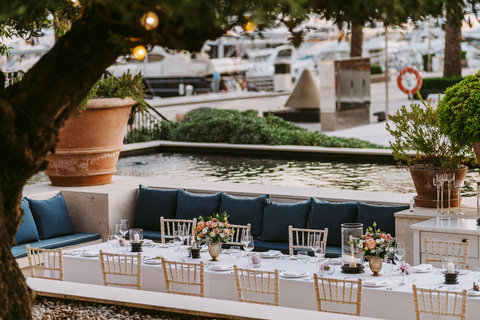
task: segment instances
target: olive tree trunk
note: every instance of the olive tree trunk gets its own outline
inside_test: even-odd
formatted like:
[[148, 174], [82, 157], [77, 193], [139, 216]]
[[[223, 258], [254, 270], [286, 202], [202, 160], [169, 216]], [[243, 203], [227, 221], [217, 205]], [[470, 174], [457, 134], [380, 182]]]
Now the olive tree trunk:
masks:
[[102, 14], [97, 5], [96, 10], [86, 11], [82, 19], [74, 23], [70, 32], [58, 40], [53, 48], [31, 69], [26, 73], [22, 81], [6, 89], [0, 91], [0, 146], [1, 150], [0, 165], [0, 244], [0, 319], [31, 319], [32, 294], [11, 253], [10, 249], [14, 243], [15, 234], [21, 219], [21, 212], [19, 206], [23, 185], [32, 174], [46, 168], [48, 153], [53, 151], [58, 137], [58, 130], [108, 66], [115, 61], [117, 55], [108, 43], [109, 34], [105, 27], [105, 23], [95, 17]]
[[359, 24], [355, 23], [352, 22], [351, 44], [350, 57], [360, 57], [362, 56], [363, 46], [363, 24]]
[[444, 68], [443, 75], [444, 77], [461, 76], [461, 39], [462, 41], [461, 27], [463, 16], [463, 9], [461, 5], [458, 1], [446, 1], [446, 22], [445, 29]]

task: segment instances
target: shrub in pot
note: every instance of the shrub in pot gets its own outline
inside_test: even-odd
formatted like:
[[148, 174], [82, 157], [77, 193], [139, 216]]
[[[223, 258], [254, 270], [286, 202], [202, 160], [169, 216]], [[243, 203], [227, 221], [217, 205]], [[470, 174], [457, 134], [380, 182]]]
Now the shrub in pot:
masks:
[[49, 163], [46, 173], [49, 177], [53, 185], [64, 186], [78, 186], [97, 185], [110, 183], [113, 174], [116, 170], [116, 165], [120, 151], [123, 147], [123, 140], [126, 127], [132, 106], [138, 103], [140, 108], [145, 106], [144, 95], [144, 88], [141, 75], [132, 76], [129, 72], [117, 78], [111, 77], [98, 81], [92, 88], [89, 94], [78, 108], [76, 113], [68, 118], [59, 133], [59, 139], [54, 153], [49, 156]]
[[[431, 106], [430, 101], [421, 100], [421, 104], [412, 104], [408, 110], [406, 106], [401, 107], [395, 114], [390, 116], [390, 120], [385, 127], [393, 137], [394, 141], [390, 143], [394, 158], [402, 165], [408, 165], [417, 193], [414, 198], [416, 206], [429, 207], [437, 207], [437, 190], [433, 183], [434, 176], [438, 173], [455, 173], [455, 184], [459, 184], [464, 178], [468, 169], [465, 164], [469, 162], [468, 154], [469, 148], [454, 141], [440, 131], [437, 111]], [[453, 207], [459, 205], [457, 199], [458, 191], [453, 186], [450, 205]], [[448, 188], [444, 188], [444, 206], [448, 206]]]
[[476, 74], [467, 76], [464, 80], [449, 88], [445, 91], [445, 95], [438, 105], [438, 118], [441, 131], [457, 144], [462, 146], [473, 147], [477, 159], [480, 163], [480, 72]]

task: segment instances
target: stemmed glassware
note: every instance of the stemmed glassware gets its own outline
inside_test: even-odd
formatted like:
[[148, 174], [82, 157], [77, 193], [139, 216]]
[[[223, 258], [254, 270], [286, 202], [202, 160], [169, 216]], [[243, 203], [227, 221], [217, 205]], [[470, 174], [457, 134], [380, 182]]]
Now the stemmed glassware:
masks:
[[128, 219], [121, 219], [120, 222], [120, 230], [119, 230], [121, 233], [123, 238], [125, 239], [125, 235], [126, 235], [129, 229], [128, 228]]
[[448, 173], [446, 174], [447, 178], [448, 196], [448, 214], [452, 213], [451, 212], [451, 206], [450, 202], [451, 196], [451, 189], [452, 185], [455, 181], [455, 174], [453, 171], [452, 173]]
[[395, 260], [399, 262], [400, 263], [404, 261], [405, 257], [405, 247], [403, 242], [397, 242], [395, 250]]
[[249, 254], [254, 248], [254, 242], [253, 238], [247, 230], [243, 230], [245, 231], [242, 233], [241, 243], [242, 242], [244, 250], [247, 252], [247, 260], [249, 256]]
[[437, 193], [436, 201], [437, 205], [437, 215], [440, 211], [440, 207], [439, 203], [440, 197], [440, 184], [438, 180], [438, 174], [436, 174], [433, 178], [433, 185], [436, 187]]
[[458, 180], [456, 181], [455, 182], [455, 187], [457, 190], [457, 199], [458, 211], [458, 215], [460, 215], [462, 214], [460, 210], [460, 199], [461, 191], [463, 187], [464, 183], [463, 180]]
[[[444, 184], [447, 180], [447, 174], [445, 173], [437, 173], [435, 177], [434, 178], [433, 183], [437, 188], [437, 213], [438, 211], [442, 214], [444, 213], [443, 208], [444, 205], [443, 200], [443, 190]], [[440, 199], [440, 210], [438, 202]], [[440, 193], [440, 198], [439, 196]]]
[[321, 242], [321, 238], [320, 234], [311, 234], [309, 240], [309, 246], [313, 252], [315, 257], [317, 257], [319, 261], [320, 260], [324, 258], [325, 256], [324, 246], [322, 240]]
[[118, 240], [120, 240], [123, 236], [121, 230], [120, 232], [121, 228], [121, 225], [119, 224], [115, 224], [114, 237]]

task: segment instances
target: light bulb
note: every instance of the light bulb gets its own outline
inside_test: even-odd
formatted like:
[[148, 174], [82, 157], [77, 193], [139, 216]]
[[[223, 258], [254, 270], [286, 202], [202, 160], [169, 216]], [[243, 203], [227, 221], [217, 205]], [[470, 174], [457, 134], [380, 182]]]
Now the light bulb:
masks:
[[76, 7], [80, 5], [80, 1], [78, 0], [70, 0], [72, 4], [72, 6]]
[[256, 27], [256, 24], [250, 21], [249, 20], [246, 24], [245, 23], [243, 27], [245, 31], [245, 32], [249, 33], [255, 31]]
[[142, 16], [141, 21], [141, 25], [148, 31], [155, 29], [158, 25], [159, 24], [159, 20], [157, 15], [155, 12], [149, 11]]
[[147, 51], [145, 47], [146, 46], [141, 45], [137, 45], [132, 51], [133, 55], [136, 60], [142, 60], [146, 57]]

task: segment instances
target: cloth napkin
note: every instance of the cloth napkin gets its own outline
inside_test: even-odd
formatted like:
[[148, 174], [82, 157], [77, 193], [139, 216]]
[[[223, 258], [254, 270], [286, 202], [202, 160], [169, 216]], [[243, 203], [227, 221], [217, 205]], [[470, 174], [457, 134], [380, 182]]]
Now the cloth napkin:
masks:
[[379, 281], [371, 280], [365, 280], [364, 282], [363, 280], [363, 285], [366, 286], [382, 286], [387, 285], [391, 283], [389, 280], [377, 280]]
[[232, 266], [228, 265], [224, 265], [218, 264], [220, 265], [214, 265], [210, 266], [210, 268], [209, 269], [213, 271], [224, 271], [231, 270], [232, 268]]
[[430, 264], [419, 264], [421, 265], [414, 266], [412, 267], [412, 271], [415, 272], [424, 272], [432, 269], [434, 267]]
[[263, 252], [259, 255], [262, 257], [275, 257], [281, 255], [281, 252], [278, 250], [270, 250], [266, 252]]
[[295, 270], [293, 271], [286, 271], [282, 273], [283, 276], [288, 277], [296, 277], [301, 276], [308, 275], [308, 272]]
[[90, 257], [98, 256], [99, 254], [99, 252], [98, 251], [88, 250], [83, 250], [83, 256]]

